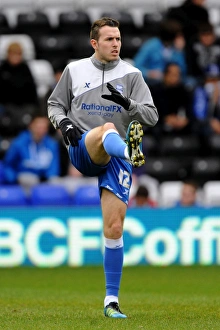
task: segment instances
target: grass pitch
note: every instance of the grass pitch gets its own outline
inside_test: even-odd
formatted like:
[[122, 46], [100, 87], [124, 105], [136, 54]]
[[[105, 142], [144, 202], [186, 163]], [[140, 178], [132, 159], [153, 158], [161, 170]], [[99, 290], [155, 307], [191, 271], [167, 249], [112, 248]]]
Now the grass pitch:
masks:
[[178, 329], [197, 330], [220, 329], [220, 268], [216, 266], [201, 266], [183, 267], [179, 266], [161, 267], [140, 266], [136, 267], [124, 267], [120, 297], [120, 305], [124, 313], [128, 315], [128, 319], [111, 319], [103, 317], [104, 277], [102, 267], [92, 267], [72, 268], [64, 267], [51, 269], [25, 268], [0, 269], [0, 329], [9, 330], [63, 330], [67, 329], [88, 330], [118, 330], [135, 329], [166, 330]]

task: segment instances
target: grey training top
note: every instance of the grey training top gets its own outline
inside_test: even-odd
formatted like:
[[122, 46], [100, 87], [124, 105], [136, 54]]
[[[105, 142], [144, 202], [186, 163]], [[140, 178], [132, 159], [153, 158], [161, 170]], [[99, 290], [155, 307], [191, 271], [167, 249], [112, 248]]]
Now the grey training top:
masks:
[[[150, 90], [144, 80], [141, 72], [129, 63], [119, 58], [118, 60], [104, 64], [97, 60], [94, 55], [92, 57], [83, 59], [69, 63], [66, 67], [60, 79], [48, 101], [48, 115], [55, 128], [59, 128], [59, 124], [61, 120], [67, 117], [76, 125], [84, 131], [87, 131], [95, 127], [100, 126], [107, 122], [113, 122], [122, 138], [125, 138], [127, 129], [130, 122], [134, 119], [147, 126], [154, 126], [158, 120], [158, 113], [151, 96]], [[104, 99], [100, 96], [103, 94], [111, 94], [105, 85], [108, 81], [120, 92], [131, 100], [128, 112], [120, 105]]]

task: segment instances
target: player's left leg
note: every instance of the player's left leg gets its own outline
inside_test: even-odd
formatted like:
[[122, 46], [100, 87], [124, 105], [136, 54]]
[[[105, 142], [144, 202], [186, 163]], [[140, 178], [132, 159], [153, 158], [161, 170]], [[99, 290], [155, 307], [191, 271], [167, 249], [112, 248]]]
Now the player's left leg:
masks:
[[85, 141], [86, 147], [91, 159], [96, 165], [100, 165], [102, 166], [107, 164], [112, 156], [117, 157], [124, 159], [129, 159], [127, 144], [123, 141], [113, 123], [105, 123], [104, 125], [96, 127], [88, 132], [86, 136]]
[[104, 302], [104, 312], [105, 316], [113, 318], [126, 318], [126, 315], [121, 312], [119, 308], [119, 303], [118, 299], [121, 277], [122, 273], [123, 261], [124, 250], [123, 245], [123, 225], [127, 207], [125, 203], [122, 201], [114, 194], [110, 191], [106, 189], [102, 189], [102, 193], [101, 200], [102, 210], [104, 225], [104, 241], [105, 245], [104, 260], [104, 268], [106, 283], [106, 296]]
[[137, 121], [132, 121], [129, 125], [125, 142], [119, 134], [113, 123], [106, 123], [102, 126], [97, 127], [89, 131], [85, 139], [86, 147], [91, 159], [95, 164], [100, 165], [106, 165], [109, 161], [111, 156], [129, 160], [133, 166], [137, 167], [141, 166], [145, 163], [143, 154], [142, 149], [142, 140], [143, 132], [142, 125]]

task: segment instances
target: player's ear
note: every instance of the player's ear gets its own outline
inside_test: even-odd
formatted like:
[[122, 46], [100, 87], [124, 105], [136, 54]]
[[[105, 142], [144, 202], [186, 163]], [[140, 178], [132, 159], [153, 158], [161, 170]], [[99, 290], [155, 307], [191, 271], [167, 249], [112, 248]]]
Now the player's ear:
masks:
[[98, 49], [97, 48], [97, 41], [95, 39], [91, 39], [90, 42], [90, 43], [94, 50]]

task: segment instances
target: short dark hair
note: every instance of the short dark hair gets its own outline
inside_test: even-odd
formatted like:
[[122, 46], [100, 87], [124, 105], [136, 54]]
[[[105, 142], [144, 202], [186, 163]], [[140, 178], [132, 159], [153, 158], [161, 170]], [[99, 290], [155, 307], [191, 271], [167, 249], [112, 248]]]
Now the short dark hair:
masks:
[[112, 18], [108, 17], [102, 17], [102, 18], [97, 20], [92, 24], [90, 34], [90, 39], [93, 39], [98, 40], [99, 38], [99, 30], [104, 26], [116, 27], [119, 28], [119, 21], [116, 20]]
[[212, 24], [208, 22], [204, 23], [203, 23], [199, 25], [198, 32], [199, 35], [204, 34], [210, 33], [214, 33], [214, 28]]
[[170, 19], [165, 19], [160, 22], [160, 26], [159, 35], [160, 39], [164, 42], [173, 42], [175, 38], [179, 35], [183, 33], [182, 30], [182, 25], [178, 22], [176, 20]]
[[173, 61], [171, 62], [169, 62], [165, 65], [164, 70], [164, 74], [167, 74], [168, 73], [171, 66], [175, 66], [179, 68], [181, 74], [181, 68], [179, 64], [177, 62]]
[[185, 185], [189, 185], [195, 189], [195, 191], [198, 190], [199, 186], [197, 182], [195, 180], [191, 179], [187, 179], [183, 181], [184, 186]]
[[149, 192], [147, 188], [145, 187], [147, 186], [141, 185], [140, 185], [137, 190], [136, 193], [136, 195], [134, 196], [139, 197], [146, 197], [146, 199], [149, 195]]

